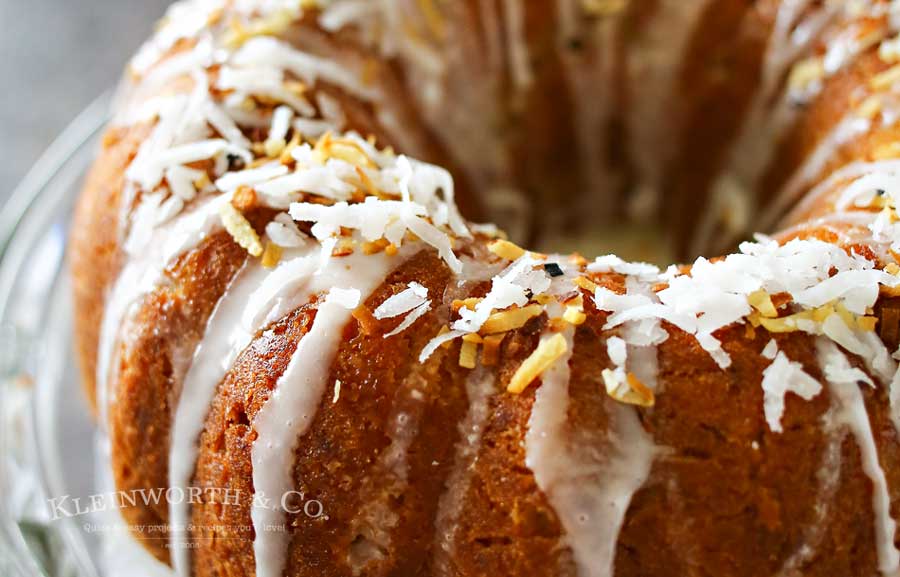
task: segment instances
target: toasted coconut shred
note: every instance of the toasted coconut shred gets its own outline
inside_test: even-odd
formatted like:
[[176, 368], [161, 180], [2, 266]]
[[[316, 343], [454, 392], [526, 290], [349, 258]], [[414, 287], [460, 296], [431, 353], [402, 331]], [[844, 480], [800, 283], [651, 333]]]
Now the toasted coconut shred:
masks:
[[542, 339], [539, 345], [517, 370], [507, 387], [508, 392], [517, 394], [522, 392], [537, 378], [567, 352], [568, 346], [562, 334], [556, 334], [548, 338]]
[[[381, 96], [354, 71], [326, 58], [301, 52], [276, 35], [305, 12], [318, 11], [331, 30], [375, 12], [338, 1], [320, 9], [313, 3], [236, 3], [252, 9], [238, 11], [230, 26], [216, 19], [226, 2], [176, 3], [165, 25], [131, 64], [135, 84], [160, 84], [178, 78], [190, 80], [190, 92], [155, 98], [134, 122], [152, 120], [152, 130], [126, 171], [127, 184], [138, 196], [123, 245], [132, 259], [170, 228], [193, 226], [177, 250], [141, 260], [141, 266], [162, 268], [195, 245], [212, 229], [224, 230], [247, 252], [253, 278], [263, 278], [244, 316], [259, 326], [290, 301], [285, 295], [308, 280], [321, 309], [315, 322], [322, 325], [301, 340], [296, 354], [306, 359], [330, 359], [336, 347], [327, 331], [348, 321], [390, 271], [419, 249], [435, 252], [459, 285], [467, 281], [466, 248], [479, 243], [487, 247], [494, 273], [485, 294], [454, 303], [449, 318], [436, 313], [442, 299], [414, 280], [377, 305], [372, 314], [384, 339], [397, 337], [417, 326], [445, 323], [419, 352], [418, 361], [425, 364], [440, 347], [460, 347], [454, 362], [466, 369], [498, 365], [511, 334], [542, 330], [535, 349], [528, 351], [506, 385], [508, 394], [532, 394], [549, 371], [562, 399], [575, 336], [602, 333], [609, 365], [595, 378], [634, 437], [648, 437], [632, 413], [652, 407], [664, 398], [664, 383], [658, 381], [657, 348], [677, 330], [691, 337], [723, 372], [734, 362], [720, 339], [722, 329], [738, 325], [775, 334], [797, 332], [815, 337], [830, 388], [842, 391], [842, 410], [859, 437], [871, 434], [859, 420], [857, 398], [844, 390], [849, 385], [888, 386], [894, 423], [900, 431], [900, 375], [895, 357], [879, 338], [874, 307], [881, 293], [898, 294], [900, 279], [893, 254], [900, 253], [900, 218], [896, 213], [900, 192], [900, 167], [892, 166], [850, 179], [837, 205], [840, 210], [867, 215], [872, 242], [889, 265], [821, 240], [797, 238], [783, 243], [764, 237], [740, 244], [738, 252], [714, 261], [699, 257], [689, 267], [665, 269], [608, 255], [589, 262], [578, 256], [544, 255], [527, 251], [485, 227], [473, 227], [463, 220], [455, 203], [453, 178], [446, 170], [380, 147], [370, 138], [345, 129], [339, 105], [317, 97], [310, 88], [324, 81], [368, 103]], [[782, 433], [787, 394], [810, 401], [824, 390], [813, 370], [789, 358], [773, 338], [759, 354], [764, 361], [761, 414], [771, 432]], [[281, 575], [286, 544], [255, 519], [256, 574], [262, 577]], [[799, 93], [815, 89], [828, 65], [818, 58], [800, 63], [790, 74], [791, 89]], [[276, 215], [256, 229], [236, 203], [247, 190], [256, 206]], [[119, 293], [106, 313], [124, 315], [143, 289]], [[185, 574], [190, 558], [176, 530], [172, 536], [175, 568]], [[874, 90], [893, 85], [900, 76], [897, 65], [872, 79]], [[897, 61], [897, 38], [882, 44], [881, 59]], [[624, 2], [592, 2], [592, 10], [603, 13], [620, 9]], [[174, 58], [162, 58], [173, 46], [188, 39], [192, 47]], [[847, 367], [842, 350], [859, 358], [868, 372]], [[193, 201], [217, 209], [195, 214], [184, 208]], [[321, 394], [328, 385], [324, 374], [308, 388]], [[315, 407], [318, 398], [296, 398], [299, 407]], [[161, 278], [139, 270], [126, 269], [133, 278]], [[339, 402], [342, 383], [334, 380], [332, 404]], [[98, 398], [107, 399], [105, 380], [98, 377]], [[310, 346], [332, 347], [320, 355], [307, 350]], [[254, 478], [276, 474], [254, 468]], [[110, 318], [103, 325], [119, 326], [121, 318]], [[266, 486], [284, 480], [266, 477]]]

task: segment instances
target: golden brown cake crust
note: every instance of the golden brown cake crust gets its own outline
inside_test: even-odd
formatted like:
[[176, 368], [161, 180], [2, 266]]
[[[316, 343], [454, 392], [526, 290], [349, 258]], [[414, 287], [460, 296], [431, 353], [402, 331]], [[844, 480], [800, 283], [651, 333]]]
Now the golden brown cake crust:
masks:
[[[118, 372], [115, 401], [110, 405], [109, 423], [112, 446], [112, 464], [116, 486], [126, 489], [168, 487], [168, 456], [158, 448], [170, 446], [171, 425], [180, 385], [186, 372], [186, 366], [201, 339], [210, 314], [245, 259], [247, 254], [224, 232], [212, 237], [195, 251], [179, 259], [168, 272], [166, 287], [146, 297], [138, 313], [127, 325], [127, 343], [117, 361], [122, 370]], [[128, 508], [122, 513], [127, 522], [136, 525], [163, 526], [168, 520], [167, 503], [163, 501], [144, 508]], [[169, 556], [162, 541], [152, 544], [156, 557], [165, 562]]]

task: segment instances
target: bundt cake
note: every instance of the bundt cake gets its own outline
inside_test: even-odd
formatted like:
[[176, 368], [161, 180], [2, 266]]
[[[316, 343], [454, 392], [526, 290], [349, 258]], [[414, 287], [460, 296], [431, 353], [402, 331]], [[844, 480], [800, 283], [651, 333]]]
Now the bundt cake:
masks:
[[75, 214], [70, 241], [77, 337], [86, 386], [108, 449], [122, 517], [143, 547], [182, 576], [373, 576], [860, 577], [900, 575], [900, 371], [900, 54], [900, 1], [864, 0], [192, 0], [177, 3], [130, 64], [108, 132]]

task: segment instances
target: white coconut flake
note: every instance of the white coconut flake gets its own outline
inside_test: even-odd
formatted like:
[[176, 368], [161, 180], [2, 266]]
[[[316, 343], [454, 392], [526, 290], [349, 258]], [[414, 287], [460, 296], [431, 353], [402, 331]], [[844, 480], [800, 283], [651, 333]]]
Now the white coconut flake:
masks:
[[235, 146], [245, 149], [249, 149], [252, 143], [249, 141], [235, 122], [223, 109], [213, 102], [210, 101], [206, 103], [205, 114], [208, 121], [217, 132]]
[[255, 91], [254, 88], [260, 88], [264, 91], [278, 90], [283, 89], [284, 79], [283, 71], [273, 67], [262, 66], [255, 68], [242, 69], [224, 65], [220, 70], [216, 87], [225, 90], [237, 90], [242, 96]]
[[273, 198], [284, 198], [291, 194], [298, 193], [310, 193], [339, 201], [348, 201], [354, 190], [354, 186], [341, 179], [337, 173], [345, 164], [344, 173], [349, 174], [353, 169], [346, 163], [329, 161], [328, 165], [302, 168], [294, 172], [261, 184], [256, 187], [257, 192]]
[[[405, 156], [400, 156], [397, 160], [397, 167], [401, 173], [399, 189], [405, 201], [412, 201], [425, 206], [433, 222], [438, 226], [448, 224], [453, 232], [462, 237], [469, 238], [471, 234], [456, 207], [454, 194], [454, 182], [449, 172], [441, 167], [412, 160]], [[442, 193], [443, 199], [438, 197], [437, 191]]]
[[900, 279], [883, 271], [873, 270], [858, 270], [842, 271], [810, 288], [792, 295], [797, 303], [810, 308], [815, 308], [834, 301], [840, 301], [850, 312], [861, 315], [866, 314], [866, 309], [873, 306], [878, 296], [880, 285], [891, 287], [897, 286]]
[[[612, 312], [605, 328], [613, 328], [627, 322], [651, 318], [665, 320], [697, 338], [698, 342], [722, 368], [729, 367], [731, 359], [713, 333], [732, 324], [742, 322], [751, 311], [747, 296], [758, 290], [764, 290], [770, 294], [789, 293], [795, 303], [809, 310], [834, 302], [841, 304], [854, 314], [864, 314], [875, 304], [881, 286], [895, 287], [900, 281], [897, 277], [874, 268], [874, 263], [856, 254], [849, 254], [839, 247], [817, 240], [793, 240], [783, 245], [762, 236], [758, 242], [741, 244], [739, 252], [714, 263], [699, 257], [686, 275], [671, 267], [658, 279], [668, 282], [668, 286], [657, 293], [658, 304], [647, 298], [618, 295], [604, 288], [597, 289], [594, 299], [600, 309]], [[852, 332], [832, 319], [824, 329], [809, 320], [797, 320], [797, 328], [817, 335], [825, 329], [831, 337], [851, 344], [860, 340]], [[590, 267], [597, 272], [624, 272], [651, 275], [652, 269], [641, 266], [631, 267], [614, 257], [601, 257]], [[872, 349], [864, 344], [854, 347], [853, 352]]]
[[771, 431], [781, 433], [782, 429], [781, 420], [784, 410], [786, 393], [791, 391], [807, 401], [818, 395], [822, 389], [821, 383], [806, 373], [800, 363], [790, 361], [782, 351], [778, 351], [773, 361], [763, 372], [762, 386], [764, 393], [764, 409], [765, 417]]
[[314, 0], [310, 2], [299, 2], [296, 0], [233, 0], [233, 9], [242, 14], [249, 17], [263, 18], [274, 15], [285, 15], [294, 18], [299, 18], [303, 13], [303, 6], [315, 6], [320, 4], [319, 0]]
[[696, 319], [688, 315], [681, 314], [670, 307], [655, 302], [645, 295], [620, 295], [604, 287], [597, 287], [593, 297], [598, 309], [614, 313], [608, 317], [604, 329], [611, 329], [628, 322], [652, 319], [665, 320], [687, 332], [692, 334], [696, 332], [697, 324]]
[[435, 337], [424, 347], [419, 357], [419, 362], [424, 363], [442, 344], [463, 336], [467, 334], [465, 331], [451, 330]]
[[158, 185], [163, 176], [166, 169], [174, 166], [187, 164], [211, 159], [226, 151], [239, 155], [247, 162], [252, 161], [252, 157], [244, 150], [236, 148], [224, 139], [210, 139], [176, 146], [159, 152], [153, 155], [143, 163], [133, 162], [127, 171], [126, 176], [131, 180], [138, 183], [146, 190], [151, 190]]
[[639, 262], [628, 262], [615, 255], [606, 255], [597, 258], [587, 266], [587, 271], [594, 273], [606, 273], [613, 272], [629, 276], [637, 277], [639, 281], [646, 282], [651, 281], [658, 278], [660, 274], [659, 268], [651, 264]]
[[427, 210], [419, 204], [411, 202], [381, 200], [370, 196], [363, 203], [351, 204], [340, 202], [330, 206], [308, 203], [291, 203], [290, 214], [295, 220], [315, 223], [311, 232], [320, 240], [336, 234], [341, 227], [359, 230], [366, 241], [374, 241], [383, 238], [398, 246], [402, 244], [406, 231], [410, 230], [426, 243], [437, 249], [440, 255], [455, 273], [461, 272], [462, 264], [453, 253], [450, 238], [447, 234], [420, 217], [428, 214]]
[[866, 356], [870, 352], [866, 344], [862, 342], [851, 328], [847, 326], [843, 318], [839, 315], [835, 313], [828, 316], [822, 324], [821, 328], [821, 332], [846, 349], [851, 353], [862, 356]]
[[238, 171], [229, 173], [216, 180], [215, 186], [224, 192], [232, 192], [243, 186], [248, 186], [253, 187], [289, 173], [289, 168], [279, 163], [271, 163], [255, 168]]
[[347, 1], [328, 3], [319, 16], [319, 23], [322, 28], [330, 32], [336, 32], [352, 24], [364, 23], [374, 16], [378, 14], [376, 5], [369, 0], [351, 0]]
[[[406, 227], [402, 225], [399, 230], [390, 229], [389, 224], [402, 222], [403, 211], [409, 208], [399, 201], [387, 201], [368, 196], [363, 203], [351, 204], [340, 202], [330, 206], [310, 203], [293, 203], [290, 207], [290, 216], [298, 221], [317, 223], [313, 231], [315, 236], [320, 239], [331, 235], [342, 227], [360, 231], [365, 240], [373, 241], [385, 238], [396, 244], [402, 242]], [[420, 214], [425, 214], [424, 206], [411, 208]], [[388, 232], [394, 232], [389, 237]]]
[[181, 212], [184, 207], [184, 201], [181, 197], [172, 195], [159, 206], [159, 210], [157, 214], [155, 223], [157, 226], [165, 223], [169, 221]]
[[373, 314], [376, 319], [381, 320], [387, 318], [392, 318], [406, 313], [424, 304], [427, 300], [428, 291], [426, 287], [416, 282], [410, 282], [408, 288], [388, 298], [380, 305], [375, 310]]
[[612, 363], [619, 367], [624, 366], [627, 360], [627, 346], [625, 341], [619, 337], [614, 336], [607, 339], [607, 353]]
[[195, 0], [191, 2], [175, 2], [168, 10], [161, 26], [156, 33], [140, 50], [130, 63], [131, 69], [139, 74], [143, 74], [161, 59], [165, 53], [181, 39], [194, 38], [208, 26], [210, 16], [225, 6], [225, 0]]
[[279, 142], [284, 144], [287, 134], [291, 127], [291, 120], [293, 116], [293, 111], [290, 107], [282, 105], [277, 107], [272, 114], [272, 120], [267, 142]]
[[544, 294], [551, 284], [551, 279], [541, 266], [542, 262], [527, 253], [515, 261], [500, 274], [493, 278], [491, 288], [487, 295], [477, 304], [474, 310], [465, 307], [460, 310], [460, 319], [453, 323], [452, 328], [467, 333], [477, 333], [493, 311], [506, 309], [514, 305], [523, 306], [529, 302], [531, 295]]
[[774, 360], [778, 349], [777, 343], [774, 339], [770, 339], [770, 340], [764, 348], [761, 353], [762, 356], [770, 360]]
[[266, 97], [288, 105], [302, 115], [310, 117], [315, 115], [315, 110], [308, 100], [301, 95], [286, 88], [284, 84], [285, 78], [282, 70], [272, 67], [261, 66], [247, 69], [242, 69], [224, 65], [220, 70], [217, 87], [221, 89], [235, 91], [227, 98], [226, 103], [230, 108], [240, 109], [242, 103], [246, 101], [250, 95]]
[[431, 310], [431, 301], [427, 299], [424, 303], [412, 310], [396, 328], [384, 335], [384, 338], [388, 338], [397, 335], [413, 325], [421, 317]]
[[340, 87], [353, 95], [368, 100], [374, 99], [376, 94], [372, 89], [366, 86], [354, 71], [336, 62], [315, 56], [295, 49], [288, 44], [272, 37], [262, 36], [252, 38], [246, 42], [232, 58], [232, 63], [236, 66], [246, 68], [273, 67], [293, 73], [311, 87], [320, 79]]
[[[408, 208], [404, 208], [403, 215], [403, 221], [410, 231], [415, 234], [428, 244], [437, 249], [439, 254], [453, 272], [457, 274], [462, 273], [462, 264], [453, 252], [451, 239], [448, 235], [424, 219], [416, 215]], [[408, 206], [411, 203], [403, 203]]]
[[332, 259], [334, 250], [337, 246], [338, 240], [337, 236], [333, 236], [320, 241], [319, 271], [327, 270], [331, 259]]
[[197, 192], [194, 182], [202, 178], [206, 173], [200, 170], [179, 166], [173, 166], [166, 170], [165, 177], [171, 193], [185, 201], [193, 200], [196, 196]]
[[300, 230], [295, 222], [287, 213], [279, 213], [266, 227], [266, 234], [273, 243], [284, 248], [293, 248], [303, 246], [310, 238]]
[[293, 120], [292, 125], [295, 131], [307, 138], [316, 138], [330, 131], [339, 130], [339, 127], [327, 121], [298, 117]]
[[324, 120], [333, 126], [338, 130], [342, 130], [346, 124], [347, 121], [343, 106], [338, 99], [324, 92], [318, 92], [315, 98], [319, 111]]

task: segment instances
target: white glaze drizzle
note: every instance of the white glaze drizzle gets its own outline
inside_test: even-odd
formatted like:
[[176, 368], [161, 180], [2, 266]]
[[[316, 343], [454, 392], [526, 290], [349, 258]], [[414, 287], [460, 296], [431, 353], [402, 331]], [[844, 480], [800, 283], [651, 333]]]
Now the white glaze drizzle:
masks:
[[390, 442], [379, 456], [373, 472], [363, 486], [360, 510], [350, 523], [356, 535], [348, 550], [347, 561], [354, 575], [365, 574], [369, 563], [382, 559], [385, 551], [390, 551], [392, 536], [391, 532], [400, 522], [400, 517], [394, 510], [396, 499], [400, 499], [409, 485], [409, 451], [421, 429], [422, 419], [427, 407], [425, 390], [429, 386], [423, 366], [416, 362], [396, 393], [385, 431]]
[[[854, 110], [849, 110], [826, 134], [767, 205], [763, 207], [755, 225], [762, 229], [769, 229], [800, 197], [822, 175], [822, 171], [840, 148], [856, 138], [869, 132], [875, 124], [868, 118], [862, 117]], [[831, 76], [852, 63], [861, 55], [885, 38], [893, 29], [893, 25], [883, 26], [859, 38], [858, 21], [847, 21], [845, 17], [860, 18], [864, 15], [850, 10], [839, 23], [847, 26], [835, 26], [836, 33], [825, 39], [828, 49], [823, 58], [823, 64], [825, 77]], [[882, 117], [886, 123], [897, 114], [897, 103], [883, 97], [880, 101]], [[860, 4], [860, 10], [866, 10], [869, 18], [876, 18], [884, 15], [883, 6], [865, 2]], [[788, 91], [784, 91], [781, 107], [789, 106]], [[819, 17], [823, 24], [827, 23], [831, 16], [827, 12]], [[812, 92], [817, 93], [821, 88], [821, 80], [816, 83], [817, 88]], [[769, 153], [774, 153], [775, 147], [769, 143]], [[781, 135], [786, 124], [774, 134]], [[808, 202], [811, 195], [804, 195], [804, 202]], [[757, 191], [754, 186], [750, 191], [754, 195]], [[757, 173], [758, 177], [764, 166]], [[771, 116], [776, 119], [777, 114]]]
[[822, 140], [794, 173], [769, 207], [761, 215], [761, 222], [770, 224], [787, 209], [791, 202], [797, 199], [800, 194], [820, 176], [825, 165], [833, 158], [836, 151], [842, 146], [848, 143], [858, 136], [866, 133], [871, 129], [872, 123], [869, 119], [860, 117], [852, 110], [846, 117], [842, 118]]
[[827, 439], [817, 473], [817, 488], [812, 519], [804, 529], [801, 543], [786, 559], [777, 573], [775, 577], [795, 577], [807, 562], [814, 558], [820, 547], [824, 536], [829, 514], [834, 503], [840, 483], [842, 461], [841, 448], [847, 433], [839, 430], [834, 430], [832, 414], [826, 414], [824, 426]]
[[[570, 546], [580, 577], [612, 577], [617, 541], [631, 499], [648, 478], [657, 450], [652, 439], [642, 426], [634, 407], [610, 401], [606, 405], [609, 411], [609, 430], [606, 435], [570, 430], [568, 417], [570, 368], [574, 329], [570, 327], [562, 332], [568, 344], [568, 352], [543, 373], [535, 398], [525, 438], [526, 464], [533, 473], [537, 484], [555, 510], [565, 531], [564, 542]], [[598, 450], [600, 446], [607, 446], [605, 451]]]
[[883, 575], [893, 576], [900, 572], [900, 555], [894, 543], [896, 524], [890, 513], [891, 499], [885, 474], [879, 462], [877, 446], [865, 404], [864, 398], [859, 388], [859, 383], [868, 381], [868, 377], [861, 371], [852, 367], [847, 358], [832, 341], [819, 338], [816, 342], [818, 358], [830, 390], [834, 404], [833, 415], [836, 425], [846, 426], [855, 437], [860, 451], [863, 472], [870, 478], [873, 487], [872, 502], [874, 517], [879, 569]]
[[[836, 170], [826, 178], [822, 180], [813, 188], [809, 191], [790, 213], [783, 218], [779, 225], [792, 222], [796, 219], [796, 215], [802, 215], [825, 202], [829, 195], [833, 195], [838, 184], [846, 180], [857, 179], [868, 174], [884, 172], [882, 173], [900, 172], [900, 160], [891, 159], [872, 162], [854, 161]], [[790, 192], [780, 196], [791, 196]]]
[[[796, 111], [790, 101], [789, 92], [784, 89], [774, 105], [769, 104], [775, 96], [787, 70], [816, 41], [838, 6], [828, 4], [819, 11], [814, 11], [804, 21], [801, 17], [812, 7], [812, 0], [784, 0], [778, 7], [774, 25], [765, 50], [761, 79], [744, 119], [738, 136], [732, 147], [726, 169], [717, 177], [710, 190], [711, 204], [697, 226], [690, 248], [692, 253], [699, 254], [708, 249], [718, 250], [718, 246], [709, 246], [719, 220], [730, 205], [739, 204], [733, 208], [742, 215], [739, 221], [732, 223], [733, 230], [728, 230], [727, 241], [746, 228], [755, 197], [758, 180], [769, 165], [781, 136], [796, 116]], [[801, 29], [804, 34], [796, 34]]]
[[[263, 72], [283, 82], [286, 69], [311, 83], [319, 76], [364, 99], [376, 98], [378, 92], [356, 81], [354, 62], [337, 63], [293, 48], [270, 37], [252, 37], [235, 52], [211, 50], [221, 39], [204, 25], [184, 37], [198, 36], [197, 45], [183, 54], [160, 61], [140, 82], [127, 106], [141, 109], [141, 115], [128, 115], [126, 122], [145, 122], [160, 118], [127, 172], [136, 182], [128, 181], [122, 214], [127, 215], [140, 183], [155, 187], [165, 166], [157, 166], [164, 158], [176, 163], [202, 159], [195, 154], [217, 154], [214, 178], [229, 171], [222, 152], [235, 152], [249, 162], [253, 158], [245, 148], [250, 144], [237, 125], [269, 127], [270, 119], [232, 107], [234, 99], [229, 96], [221, 109], [212, 97], [204, 69], [215, 62], [224, 63], [229, 75], [248, 74], [249, 83], [232, 78], [238, 91], [250, 88], [242, 97], [261, 93], [288, 99], [303, 116], [313, 112], [306, 100], [272, 84], [255, 85]], [[308, 299], [301, 278], [311, 275], [323, 258], [292, 258], [297, 252], [288, 250], [280, 267], [269, 275], [253, 264], [254, 272], [242, 274], [239, 290], [219, 306], [217, 324], [234, 330], [226, 340], [218, 328], [210, 329], [200, 348], [198, 363], [187, 379], [185, 403], [180, 405], [181, 414], [176, 414], [170, 458], [173, 486], [185, 486], [190, 480], [196, 457], [196, 442], [217, 383], [258, 328]], [[108, 384], [104, 381], [115, 350], [115, 336], [128, 307], [142, 294], [152, 290], [169, 261], [195, 247], [208, 231], [183, 224], [184, 217], [162, 230], [163, 218], [180, 211], [181, 199], [175, 197], [175, 187], [169, 182], [172, 195], [165, 201], [162, 193], [144, 194], [141, 207], [148, 203], [150, 211], [139, 208], [131, 217], [131, 230], [124, 244], [128, 252], [141, 255], [127, 263], [110, 298], [99, 352], [98, 384], [101, 412], [105, 413]], [[190, 94], [153, 98], [137, 107], [138, 99], [177, 77], [190, 76], [194, 81]], [[172, 532], [173, 562], [183, 574], [189, 571], [189, 557], [183, 543], [184, 533], [178, 530]], [[230, 193], [208, 201], [210, 218], [201, 223], [210, 230], [219, 226], [218, 209], [230, 200]], [[407, 196], [412, 188], [417, 201], [428, 202], [422, 182], [409, 175], [402, 185]], [[177, 529], [184, 526], [189, 517], [189, 507], [175, 506], [171, 515]], [[207, 121], [229, 140], [196, 142], [211, 136]], [[394, 163], [360, 140], [363, 151], [382, 162]], [[436, 231], [419, 218], [417, 232], [437, 238]], [[396, 188], [397, 183], [373, 173], [380, 186]], [[446, 199], [452, 204], [452, 183], [440, 182]], [[325, 96], [316, 99], [325, 118], [330, 118]], [[260, 6], [259, 17], [281, 8]], [[329, 263], [332, 267], [345, 266], [352, 258]], [[194, 195], [193, 183], [189, 182], [181, 189]], [[335, 244], [322, 241], [329, 254]], [[454, 206], [446, 214], [457, 219]], [[377, 256], [366, 259], [370, 263], [385, 257]], [[426, 168], [417, 163], [414, 168], [420, 172]], [[389, 114], [379, 107], [379, 117]], [[240, 316], [242, 323], [234, 323], [234, 316]], [[242, 307], [238, 302], [249, 296]], [[123, 231], [129, 223], [123, 218]], [[151, 250], [140, 252], [146, 244]], [[155, 206], [145, 201], [156, 200]]]
[[[124, 499], [91, 513], [94, 522], [101, 522], [104, 529], [102, 541], [97, 551], [100, 574], [104, 577], [124, 575], [137, 575], [141, 577], [174, 577], [175, 574], [167, 564], [158, 560], [144, 547], [144, 543], [136, 539], [132, 527], [122, 515], [122, 506]], [[105, 431], [97, 430], [94, 436], [94, 478], [100, 493], [104, 495], [117, 495], [117, 490], [111, 457], [111, 442]]]
[[[174, 416], [168, 462], [169, 486], [185, 489], [189, 486], [197, 458], [199, 437], [205, 425], [207, 414], [219, 384], [258, 327], [246, 330], [241, 319], [253, 293], [269, 272], [253, 259], [246, 262], [219, 301], [207, 324], [203, 339], [196, 349], [190, 368], [184, 378]], [[190, 575], [190, 552], [185, 541], [184, 529], [189, 522], [190, 506], [186, 500], [169, 500], [170, 543], [174, 568], [178, 575]]]
[[[840, 244], [847, 246], [857, 241], [871, 241], [871, 235], [868, 230], [868, 226], [872, 223], [876, 215], [869, 212], [857, 211], [831, 213], [781, 230], [780, 234], [788, 237], [800, 235], [812, 229], [827, 229], [837, 235]], [[855, 236], [854, 228], [865, 232], [865, 239]], [[873, 244], [873, 248], [879, 248]], [[850, 231], [846, 227], [851, 227]]]
[[[204, 338], [198, 347], [184, 381], [176, 408], [169, 457], [170, 487], [187, 488], [196, 463], [198, 438], [205, 425], [206, 417], [217, 387], [237, 357], [251, 341], [256, 332], [309, 300], [311, 296], [308, 286], [321, 261], [318, 245], [310, 243], [300, 248], [286, 251], [278, 268], [273, 271], [264, 268], [255, 260], [248, 261], [221, 298], [207, 325]], [[169, 504], [173, 563], [179, 575], [190, 574], [190, 557], [183, 529], [189, 521], [190, 507], [187, 501], [173, 501]], [[361, 258], [352, 259], [339, 258], [328, 262], [333, 268], [360, 266]], [[318, 274], [330, 274], [328, 269]]]
[[[287, 532], [270, 529], [284, 523], [285, 515], [279, 505], [281, 497], [293, 489], [292, 468], [294, 461], [294, 448], [312, 424], [327, 383], [332, 361], [341, 341], [343, 327], [350, 319], [351, 311], [326, 297], [319, 306], [312, 327], [301, 339], [285, 371], [278, 380], [268, 399], [254, 419], [252, 425], [258, 436], [252, 447], [253, 484], [256, 494], [275, 501], [275, 508], [253, 507], [251, 514], [256, 537], [253, 543], [257, 577], [280, 577], [286, 561], [289, 536]], [[310, 295], [337, 288], [351, 288], [359, 291], [363, 299], [382, 283], [390, 271], [402, 261], [381, 255], [363, 255], [349, 261], [332, 258], [327, 269], [309, 279], [306, 291]]]
[[[97, 403], [101, 427], [107, 427], [108, 406], [113, 402], [115, 394], [115, 362], [119, 345], [130, 315], [141, 297], [152, 291], [164, 277], [164, 271], [175, 259], [198, 245], [213, 231], [219, 227], [218, 206], [229, 199], [225, 197], [217, 197], [159, 227], [137, 243], [138, 230], [134, 228], [126, 244], [130, 249], [127, 261], [106, 299], [98, 345], [96, 384]], [[144, 202], [149, 202], [146, 196]]]
[[454, 574], [450, 562], [455, 550], [456, 523], [465, 504], [466, 497], [478, 459], [482, 436], [490, 414], [490, 399], [497, 391], [494, 372], [479, 365], [467, 376], [466, 389], [469, 405], [465, 418], [459, 425], [460, 440], [457, 444], [452, 470], [446, 482], [444, 492], [439, 500], [435, 523], [436, 542], [435, 563], [435, 571], [438, 576], [449, 577]]

